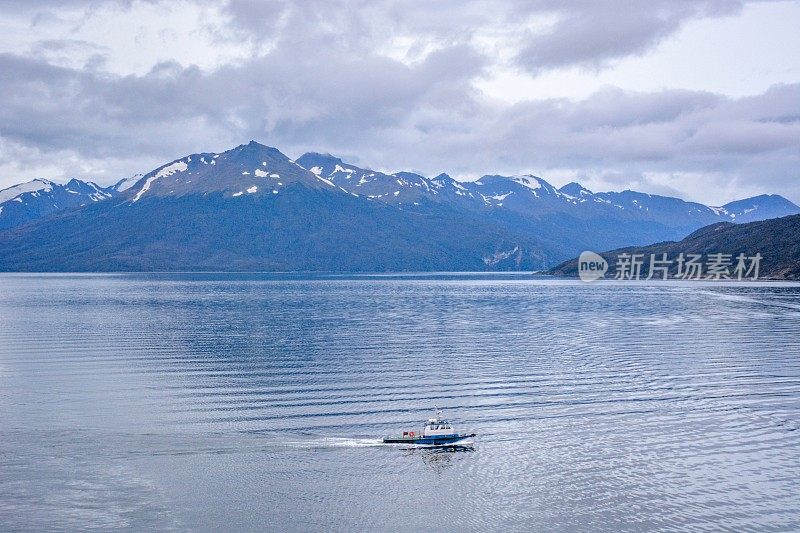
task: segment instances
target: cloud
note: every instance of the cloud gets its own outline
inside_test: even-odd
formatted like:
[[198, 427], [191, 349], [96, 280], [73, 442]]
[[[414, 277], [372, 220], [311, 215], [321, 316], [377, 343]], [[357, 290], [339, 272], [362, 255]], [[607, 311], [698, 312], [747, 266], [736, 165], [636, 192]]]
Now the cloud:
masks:
[[568, 3], [551, 0], [543, 0], [531, 4], [537, 10], [552, 10], [560, 16], [548, 31], [529, 34], [516, 59], [518, 63], [533, 73], [564, 66], [576, 66], [601, 69], [611, 60], [645, 52], [676, 31], [685, 21], [706, 17], [717, 17], [738, 12], [744, 3], [740, 0], [652, 0], [645, 2], [617, 2], [605, 0], [591, 0]]
[[476, 44], [480, 36], [489, 35], [516, 50], [512, 61], [534, 75], [553, 69], [576, 66], [598, 70], [606, 67], [614, 60], [646, 52], [680, 29], [686, 21], [732, 15], [741, 11], [747, 0], [653, 0], [645, 2], [621, 2], [617, 0], [580, 0], [569, 2], [558, 0], [510, 0], [499, 2], [445, 0], [433, 3], [348, 0], [334, 2], [315, 0], [288, 2], [284, 0], [229, 0], [224, 10], [240, 33], [257, 41], [269, 39], [289, 17], [298, 17], [304, 22], [302, 35], [322, 31], [328, 41], [347, 42], [353, 47], [370, 50], [383, 42], [404, 37], [413, 42], [408, 51], [425, 50], [425, 45], [444, 46], [460, 43]]
[[[755, 180], [767, 179], [772, 175], [790, 181], [800, 153], [799, 84], [775, 86], [763, 95], [737, 99], [704, 92], [680, 90], [640, 93], [608, 87], [581, 101], [554, 99], [502, 105], [473, 90], [469, 80], [482, 72], [487, 60], [468, 46], [457, 45], [429, 54], [425, 60], [412, 66], [380, 56], [351, 57], [323, 49], [298, 61], [278, 46], [271, 54], [209, 72], [176, 64], [161, 64], [144, 76], [114, 76], [98, 72], [54, 66], [39, 60], [0, 54], [0, 71], [6, 73], [0, 86], [0, 130], [5, 140], [47, 152], [70, 152], [88, 159], [168, 159], [194, 151], [225, 148], [254, 137], [296, 155], [309, 148], [360, 156], [361, 162], [397, 169], [408, 167], [466, 173], [536, 171], [569, 168], [590, 173], [598, 169], [623, 173], [664, 172], [725, 173]], [[760, 167], [764, 160], [771, 161], [768, 172]]]
[[230, 17], [235, 26], [257, 38], [267, 36], [277, 31], [281, 20], [288, 8], [285, 2], [278, 0], [229, 0], [224, 9], [224, 13]]
[[[533, 98], [509, 105], [476, 90], [475, 80], [488, 75], [499, 59], [489, 48], [475, 44], [482, 16], [494, 30], [504, 23], [518, 29], [543, 13], [558, 13], [546, 47], [537, 47], [537, 58], [525, 68], [553, 68], [561, 64], [591, 64], [648, 47], [691, 17], [720, 15], [738, 10], [738, 1], [651, 2], [652, 11], [633, 7], [626, 16], [652, 18], [638, 37], [627, 31], [626, 21], [600, 21], [618, 10], [609, 2], [572, 2], [567, 10], [555, 2], [507, 2], [489, 11], [482, 3], [437, 3], [414, 9], [411, 4], [355, 3], [267, 3], [240, 0], [226, 3], [215, 26], [198, 28], [223, 41], [245, 40], [253, 52], [209, 69], [173, 60], [157, 61], [146, 72], [114, 73], [104, 70], [102, 60], [92, 65], [67, 59], [114, 52], [84, 39], [42, 39], [27, 52], [1, 53], [0, 63], [0, 186], [35, 177], [81, 176], [109, 183], [190, 152], [223, 150], [253, 138], [296, 156], [307, 150], [329, 151], [382, 170], [418, 169], [433, 174], [444, 171], [463, 176], [497, 173], [535, 172], [556, 182], [580, 175], [598, 184], [641, 186], [653, 191], [681, 191], [687, 197], [720, 203], [747, 192], [779, 192], [800, 202], [800, 186], [794, 171], [800, 162], [800, 84], [778, 85], [761, 94], [739, 99], [712, 92], [677, 89], [643, 92], [603, 86], [583, 100]], [[599, 21], [597, 41], [590, 49], [573, 48], [569, 56], [557, 51], [570, 48], [568, 21]], [[58, 10], [58, 2], [36, 1], [38, 8]], [[545, 34], [524, 33], [526, 47]], [[136, 9], [137, 2], [120, 2], [121, 9]], [[72, 7], [94, 5], [73, 0]]]
[[393, 128], [404, 121], [407, 110], [424, 104], [446, 110], [457, 104], [467, 83], [483, 67], [483, 59], [470, 48], [457, 46], [431, 53], [426, 60], [410, 68], [401, 62], [374, 55], [352, 58], [324, 48], [299, 60], [282, 47], [271, 54], [209, 72], [172, 63], [160, 63], [144, 76], [115, 76], [100, 72], [51, 65], [41, 60], [0, 53], [0, 70], [5, 74], [0, 82], [0, 130], [4, 139], [47, 151], [71, 150], [90, 158], [130, 156], [138, 153], [169, 158], [182, 151], [207, 149], [211, 146], [222, 148], [248, 138], [265, 138], [278, 145], [321, 142], [328, 138], [355, 141], [372, 129]]

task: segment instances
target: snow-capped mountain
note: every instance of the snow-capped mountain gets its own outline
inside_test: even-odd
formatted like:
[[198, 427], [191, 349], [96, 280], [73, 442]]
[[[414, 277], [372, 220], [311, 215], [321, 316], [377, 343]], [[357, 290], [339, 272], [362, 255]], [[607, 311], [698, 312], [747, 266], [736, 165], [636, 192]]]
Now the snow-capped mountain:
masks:
[[798, 206], [779, 195], [761, 195], [753, 197], [731, 202], [721, 207], [712, 207], [711, 209], [733, 222], [740, 223], [744, 223], [782, 217], [798, 213]]
[[554, 187], [543, 180], [530, 176], [513, 177], [485, 176], [477, 182], [460, 182], [443, 173], [431, 178], [412, 172], [399, 172], [388, 174], [355, 166], [329, 154], [307, 153], [297, 159], [297, 163], [317, 175], [333, 182], [347, 192], [392, 205], [417, 204], [421, 201], [426, 200], [438, 203], [448, 203], [463, 207], [478, 209], [502, 206], [505, 198], [515, 193], [531, 194], [534, 199], [540, 192], [531, 192], [541, 187], [544, 193], [541, 198], [550, 193], [558, 195]]
[[44, 179], [36, 179], [31, 181], [0, 190], [0, 229], [11, 228], [65, 209], [81, 206], [111, 198], [114, 193], [112, 189], [101, 187], [93, 183], [74, 179], [65, 184], [60, 184]]
[[278, 194], [288, 186], [298, 183], [313, 189], [325, 188], [338, 189], [332, 181], [316, 175], [293, 161], [276, 149], [252, 141], [221, 153], [205, 153], [193, 154], [176, 160], [155, 169], [144, 175], [132, 186], [123, 191], [123, 196], [135, 203], [145, 198], [168, 197], [177, 197], [196, 194], [222, 193], [225, 197], [234, 198], [249, 195], [269, 195]]
[[557, 212], [569, 212], [575, 210], [570, 198], [562, 193], [544, 179], [533, 175], [515, 176], [487, 175], [474, 182], [464, 184], [485, 207], [508, 209], [524, 215], [537, 217], [551, 214]]
[[486, 175], [473, 182], [460, 182], [445, 174], [430, 178], [414, 172], [387, 173], [359, 167], [329, 154], [308, 153], [293, 161], [279, 150], [253, 142], [223, 152], [190, 154], [105, 188], [75, 179], [64, 185], [38, 179], [0, 191], [0, 230], [20, 226], [12, 231], [0, 232], [0, 270], [246, 270], [451, 270], [548, 268], [586, 249], [607, 249], [680, 239], [699, 228], [722, 221], [744, 222], [800, 212], [799, 207], [779, 196], [761, 196], [714, 207], [674, 198], [629, 191], [596, 193], [574, 182], [558, 189], [541, 177]]
[[329, 154], [307, 153], [297, 159], [297, 163], [321, 179], [327, 180], [349, 193], [392, 204], [415, 203], [423, 197], [433, 194], [431, 181], [417, 174], [404, 172], [392, 175], [359, 167], [345, 163], [340, 159]]
[[327, 179], [348, 192], [389, 204], [417, 204], [424, 199], [478, 210], [501, 209], [535, 218], [559, 214], [583, 220], [595, 219], [651, 222], [688, 232], [705, 225], [722, 221], [746, 222], [800, 213], [800, 208], [784, 198], [776, 195], [764, 195], [734, 202], [721, 207], [712, 207], [676, 198], [629, 191], [595, 193], [575, 182], [557, 188], [542, 178], [531, 175], [515, 176], [487, 175], [474, 182], [458, 182], [444, 173], [432, 179], [409, 171], [387, 174], [349, 164], [330, 154], [307, 153], [297, 159], [297, 163], [319, 176]]
[[559, 213], [582, 220], [600, 219], [607, 220], [650, 222], [673, 228], [684, 228], [697, 227], [719, 221], [718, 215], [707, 206], [674, 198], [629, 191], [595, 193], [575, 182], [558, 189], [540, 177], [532, 176], [507, 177], [503, 176], [485, 176], [469, 186], [470, 190], [478, 192], [487, 204], [513, 210], [530, 217], [537, 217]]

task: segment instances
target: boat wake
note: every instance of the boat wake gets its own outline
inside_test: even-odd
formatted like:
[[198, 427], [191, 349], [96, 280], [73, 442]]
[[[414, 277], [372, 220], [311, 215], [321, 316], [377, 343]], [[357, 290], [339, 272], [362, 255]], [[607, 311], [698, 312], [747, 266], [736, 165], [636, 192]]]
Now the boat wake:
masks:
[[322, 440], [323, 446], [332, 447], [354, 448], [379, 446], [383, 445], [382, 439], [377, 438], [358, 438], [336, 437], [328, 437], [323, 439]]
[[342, 437], [320, 437], [300, 440], [294, 440], [275, 442], [273, 445], [278, 447], [315, 449], [324, 448], [358, 448], [383, 446], [382, 439], [370, 438]]

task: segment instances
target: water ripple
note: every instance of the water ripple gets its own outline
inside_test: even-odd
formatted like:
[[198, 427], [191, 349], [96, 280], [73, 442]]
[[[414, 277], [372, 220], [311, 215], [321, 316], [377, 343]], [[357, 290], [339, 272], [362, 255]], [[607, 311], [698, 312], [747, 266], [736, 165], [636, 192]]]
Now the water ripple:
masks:
[[[386, 276], [156, 275], [4, 275], [0, 295], [0, 522], [8, 530], [145, 529], [210, 530], [256, 530], [270, 524], [285, 530], [323, 530], [757, 531], [800, 531], [800, 286], [789, 284], [586, 284], [500, 276]], [[380, 436], [419, 426], [435, 406], [443, 407], [459, 426], [479, 433], [473, 446], [444, 450], [381, 445]]]

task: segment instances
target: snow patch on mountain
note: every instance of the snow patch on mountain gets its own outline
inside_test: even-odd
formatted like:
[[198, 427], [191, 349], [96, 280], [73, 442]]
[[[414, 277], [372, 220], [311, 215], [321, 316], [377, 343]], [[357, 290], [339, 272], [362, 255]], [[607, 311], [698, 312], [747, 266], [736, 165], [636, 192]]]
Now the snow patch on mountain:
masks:
[[175, 173], [180, 172], [187, 171], [188, 167], [187, 163], [182, 161], [178, 161], [162, 168], [154, 177], [156, 179], [169, 176]]
[[504, 194], [491, 196], [489, 197], [491, 198], [498, 201], [502, 201], [510, 195], [514, 193], [513, 192], [509, 192]]
[[40, 179], [34, 179], [34, 180], [9, 187], [0, 191], [0, 203], [13, 199], [25, 193], [39, 191], [50, 192], [54, 184], [48, 180]]
[[128, 178], [124, 178], [119, 181], [112, 187], [115, 191], [120, 192], [126, 191], [132, 187], [143, 177], [142, 174], [137, 174]]
[[328, 185], [332, 187], [336, 187], [334, 183], [327, 179], [321, 176], [317, 176], [318, 179], [322, 181]]
[[355, 172], [354, 170], [349, 168], [345, 168], [338, 164], [336, 164], [334, 170], [330, 173], [332, 174], [341, 172], [342, 173], [352, 174]]
[[518, 176], [512, 178], [512, 182], [513, 181], [522, 185], [530, 189], [535, 190], [542, 188], [540, 181], [534, 178], [526, 176]]
[[515, 246], [512, 250], [497, 251], [491, 255], [487, 255], [481, 258], [486, 266], [492, 266], [502, 261], [507, 259], [520, 251], [519, 246]]
[[170, 176], [178, 172], [182, 172], [188, 169], [187, 163], [183, 161], [177, 161], [160, 169], [155, 175], [148, 178], [145, 182], [142, 188], [136, 195], [133, 200], [134, 203], [139, 200], [145, 192], [149, 190], [153, 182], [161, 178]]

